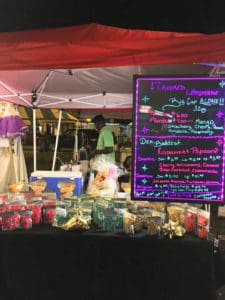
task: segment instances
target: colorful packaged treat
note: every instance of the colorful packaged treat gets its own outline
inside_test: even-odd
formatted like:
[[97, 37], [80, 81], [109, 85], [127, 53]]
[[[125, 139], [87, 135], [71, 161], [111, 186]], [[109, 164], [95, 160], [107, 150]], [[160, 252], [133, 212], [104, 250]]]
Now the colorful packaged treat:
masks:
[[0, 205], [4, 204], [9, 197], [8, 193], [0, 193]]
[[15, 212], [13, 211], [8, 211], [10, 212], [6, 212], [2, 214], [2, 230], [5, 231], [10, 231], [15, 229], [16, 228], [15, 224], [15, 220], [14, 216]]
[[32, 182], [31, 181], [29, 185], [33, 191], [35, 195], [36, 196], [40, 196], [43, 191], [45, 190], [47, 183], [46, 181], [42, 179], [37, 179], [39, 180], [36, 180]]
[[43, 223], [46, 224], [51, 224], [53, 223], [56, 211], [56, 206], [43, 206], [42, 211], [42, 215]]
[[166, 222], [161, 228], [161, 232], [162, 230], [163, 235], [168, 236], [171, 240], [174, 237], [182, 237], [185, 233], [186, 231], [184, 227], [177, 222], [176, 222], [169, 220], [167, 224]]
[[103, 230], [110, 231], [112, 232], [115, 231], [116, 226], [116, 222], [117, 214], [113, 209], [109, 208], [110, 209], [107, 209], [103, 211], [103, 215], [102, 224]]
[[6, 205], [2, 204], [1, 206], [0, 204], [0, 213], [4, 213], [6, 210]]
[[57, 197], [56, 192], [54, 191], [43, 191], [41, 195], [43, 200], [52, 200], [56, 201]]
[[96, 224], [100, 224], [102, 221], [102, 213], [105, 209], [109, 208], [110, 205], [108, 204], [111, 203], [103, 198], [100, 198], [94, 202], [93, 205], [93, 222]]
[[150, 235], [159, 235], [160, 233], [160, 228], [163, 223], [160, 217], [156, 216], [154, 217], [149, 217], [147, 220], [147, 234]]
[[6, 206], [7, 210], [14, 211], [21, 211], [26, 209], [26, 201], [24, 200], [21, 200], [17, 201], [13, 201], [6, 203]]
[[137, 216], [131, 213], [127, 212], [124, 213], [123, 222], [123, 227], [124, 233], [133, 235], [134, 233], [134, 227], [135, 221], [137, 217]]
[[20, 228], [20, 216], [19, 211], [14, 211], [14, 220], [15, 228]]
[[3, 203], [1, 206], [0, 204], [0, 228], [2, 225], [2, 213], [6, 212], [6, 207]]
[[64, 224], [61, 227], [62, 229], [67, 230], [75, 229], [76, 230], [87, 230], [91, 227], [89, 227], [90, 222], [90, 218], [86, 217], [81, 214], [76, 214], [78, 215], [75, 215], [71, 218]]
[[79, 207], [81, 207], [93, 209], [94, 201], [94, 199], [89, 199], [91, 200], [81, 200], [80, 204], [79, 202]]
[[20, 193], [24, 192], [26, 188], [25, 183], [25, 182], [20, 181], [15, 183], [10, 183], [8, 184], [8, 188], [9, 192], [14, 194], [15, 193]]
[[165, 212], [166, 203], [162, 202], [149, 202], [149, 208], [152, 208], [150, 209], [155, 210], [161, 212]]
[[175, 222], [181, 225], [184, 225], [184, 218], [185, 210], [185, 206], [180, 205], [176, 204], [169, 204], [167, 207], [167, 209], [169, 221]]
[[197, 209], [194, 207], [189, 207], [185, 210], [184, 225], [186, 232], [191, 232], [196, 233], [197, 227]]
[[42, 202], [43, 206], [56, 206], [57, 201], [55, 200], [43, 200]]
[[210, 213], [207, 211], [200, 209], [198, 209], [197, 220], [197, 234], [199, 238], [207, 239], [209, 230], [209, 223]]
[[24, 229], [28, 229], [32, 228], [32, 211], [30, 210], [23, 210], [25, 211], [21, 211], [19, 212], [20, 218], [20, 228]]
[[30, 203], [26, 205], [26, 209], [33, 211], [32, 212], [32, 216], [31, 214], [32, 220], [32, 224], [35, 225], [40, 224], [41, 222], [42, 203], [39, 201], [37, 202]]
[[65, 223], [66, 223], [68, 219], [67, 216], [67, 212], [66, 208], [60, 207], [59, 208], [57, 205], [55, 214], [54, 219], [52, 225], [52, 226], [56, 227], [60, 227], [61, 226]]
[[134, 231], [137, 232], [141, 231], [143, 228], [144, 218], [143, 220], [143, 215], [137, 215], [133, 225], [134, 225]]
[[73, 180], [70, 180], [66, 181], [61, 181], [57, 183], [57, 187], [59, 188], [60, 192], [60, 200], [64, 200], [65, 197], [72, 196], [73, 194], [73, 190], [75, 189], [76, 185], [75, 181]]

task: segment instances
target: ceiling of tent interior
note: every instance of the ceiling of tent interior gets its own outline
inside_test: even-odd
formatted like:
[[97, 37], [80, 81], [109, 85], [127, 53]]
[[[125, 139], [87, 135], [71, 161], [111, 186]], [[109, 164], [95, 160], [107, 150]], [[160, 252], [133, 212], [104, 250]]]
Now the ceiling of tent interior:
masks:
[[100, 68], [90, 68], [66, 70], [30, 70], [0, 71], [0, 99], [9, 101], [23, 106], [32, 107], [34, 103], [39, 108], [47, 109], [54, 108], [63, 109], [70, 112], [79, 118], [84, 118], [91, 117], [96, 114], [102, 113], [109, 118], [116, 118], [119, 116], [123, 119], [127, 119], [131, 118], [133, 102], [133, 78], [134, 74], [155, 76], [166, 75], [170, 76], [183, 75], [210, 75], [215, 68], [212, 64], [180, 64], [176, 65], [153, 65], [112, 67]]

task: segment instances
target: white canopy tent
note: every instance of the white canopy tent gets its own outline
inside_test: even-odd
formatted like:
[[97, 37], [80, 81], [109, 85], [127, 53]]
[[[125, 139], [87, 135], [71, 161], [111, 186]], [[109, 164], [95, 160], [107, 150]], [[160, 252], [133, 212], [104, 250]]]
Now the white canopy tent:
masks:
[[[135, 74], [148, 75], [192, 75], [190, 74], [208, 75], [216, 69], [211, 65], [189, 64], [180, 65], [160, 65], [126, 66], [99, 68], [90, 68], [67, 70], [63, 69], [57, 70], [28, 70], [6, 71], [0, 71], [0, 99], [15, 103], [19, 105], [37, 108], [55, 108], [67, 110], [73, 110], [74, 114], [81, 118], [92, 117], [102, 111], [105, 117], [116, 118], [114, 117], [125, 118], [131, 116], [133, 101], [133, 77]], [[55, 149], [52, 168], [54, 170], [61, 119], [61, 113], [59, 116]], [[36, 172], [36, 133], [34, 129], [34, 170]], [[33, 108], [33, 127], [36, 128], [36, 112]]]
[[[85, 113], [88, 118], [103, 111], [106, 118], [108, 113], [112, 118], [116, 115], [126, 119], [128, 112], [131, 116], [133, 97], [133, 74], [153, 75], [194, 74], [210, 74], [212, 66], [195, 65], [194, 62], [217, 61], [225, 61], [225, 33], [206, 34], [132, 29], [128, 29], [102, 25], [94, 23], [88, 23], [81, 25], [57, 28], [51, 28], [13, 32], [0, 32], [0, 99], [29, 107], [66, 109], [76, 111], [78, 117], [83, 118]], [[34, 136], [34, 170], [36, 170], [36, 136]], [[36, 117], [34, 108], [33, 125], [36, 129]], [[57, 142], [54, 148], [57, 149]]]
[[93, 109], [93, 114], [100, 110], [110, 111], [119, 112], [122, 118], [121, 111], [125, 111], [132, 110], [133, 94], [133, 75], [137, 74], [146, 75], [187, 75], [191, 74], [200, 75], [205, 75], [210, 74], [213, 66], [208, 66], [196, 64], [187, 64], [185, 65], [164, 65], [126, 66], [99, 68], [90, 68], [67, 70], [28, 70], [6, 71], [0, 71], [0, 98], [23, 106], [45, 108], [54, 108], [70, 110], [74, 110], [85, 115], [87, 110], [89, 115]]

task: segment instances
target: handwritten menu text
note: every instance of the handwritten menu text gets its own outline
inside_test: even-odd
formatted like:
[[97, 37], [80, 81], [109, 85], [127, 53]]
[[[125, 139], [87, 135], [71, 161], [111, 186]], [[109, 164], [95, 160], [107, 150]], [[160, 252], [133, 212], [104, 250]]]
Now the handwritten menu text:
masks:
[[133, 120], [134, 132], [134, 144], [133, 148], [134, 162], [132, 180], [132, 197], [137, 200], [176, 201], [180, 202], [223, 203], [224, 199], [224, 143], [225, 91], [225, 77], [164, 77], [160, 78], [135, 76], [135, 83], [134, 107], [135, 111]]

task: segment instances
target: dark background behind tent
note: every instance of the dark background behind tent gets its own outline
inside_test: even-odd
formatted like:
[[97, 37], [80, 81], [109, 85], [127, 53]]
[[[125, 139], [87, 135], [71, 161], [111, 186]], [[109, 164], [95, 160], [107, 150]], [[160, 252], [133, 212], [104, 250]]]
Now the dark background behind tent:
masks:
[[0, 31], [14, 31], [39, 28], [61, 27], [75, 25], [80, 25], [90, 23], [95, 23], [127, 28], [167, 31], [188, 32], [213, 33], [225, 32], [225, 27], [224, 12], [225, 2], [222, 0], [208, 1], [210, 0], [170, 1], [151, 1], [143, 0], [139, 1], [129, 0], [105, 1], [101, 0], [77, 0], [55, 1], [49, 0], [45, 1], [27, 0], [0, 0]]

